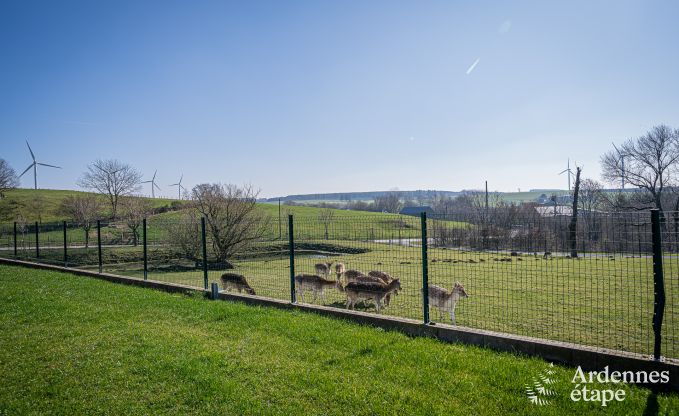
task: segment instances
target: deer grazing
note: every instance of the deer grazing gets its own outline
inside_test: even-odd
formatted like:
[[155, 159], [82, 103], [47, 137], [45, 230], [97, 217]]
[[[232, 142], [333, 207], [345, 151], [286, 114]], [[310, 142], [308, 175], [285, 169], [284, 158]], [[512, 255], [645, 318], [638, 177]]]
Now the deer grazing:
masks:
[[315, 264], [315, 270], [317, 275], [327, 278], [331, 272], [331, 266], [334, 262], [326, 262], [324, 263], [319, 263]]
[[337, 276], [337, 280], [340, 280], [341, 276], [345, 273], [346, 269], [344, 264], [340, 262], [339, 262], [335, 264], [335, 271]]
[[254, 290], [247, 282], [244, 276], [234, 273], [224, 273], [221, 277], [221, 281], [224, 288], [226, 291], [236, 290], [240, 293], [245, 292], [251, 295], [256, 295]]
[[375, 303], [377, 313], [380, 313], [382, 302], [386, 297], [386, 296], [396, 292], [401, 288], [399, 279], [395, 279], [387, 285], [381, 282], [350, 282], [343, 288], [347, 296], [347, 309], [354, 309], [355, 305], [358, 301], [372, 299]]
[[344, 290], [339, 280], [335, 281], [325, 279], [320, 276], [311, 274], [303, 274], [295, 275], [295, 285], [296, 291], [300, 296], [301, 300], [306, 303], [304, 296], [305, 291], [311, 291], [313, 294], [313, 298], [312, 302], [315, 302], [319, 295], [325, 303], [325, 290], [331, 288], [335, 288], [341, 292], [345, 291]]
[[455, 282], [454, 286], [452, 291], [449, 291], [444, 288], [434, 285], [428, 285], [428, 294], [429, 304], [434, 307], [438, 308], [440, 321], [443, 321], [443, 311], [449, 311], [451, 321], [454, 326], [455, 324], [455, 311], [456, 305], [461, 296], [467, 298], [468, 296], [464, 288], [459, 282]]

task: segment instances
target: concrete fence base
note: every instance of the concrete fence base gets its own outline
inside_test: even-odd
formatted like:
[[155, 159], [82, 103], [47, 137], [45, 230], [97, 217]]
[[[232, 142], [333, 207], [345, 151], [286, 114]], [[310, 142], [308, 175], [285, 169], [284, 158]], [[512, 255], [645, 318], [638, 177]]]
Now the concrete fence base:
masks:
[[[218, 298], [222, 300], [239, 301], [253, 305], [270, 306], [287, 309], [296, 309], [344, 319], [363, 324], [401, 332], [411, 336], [421, 336], [434, 338], [446, 342], [454, 342], [485, 347], [499, 351], [517, 353], [532, 356], [537, 356], [549, 361], [570, 366], [581, 366], [584, 371], [603, 371], [607, 365], [611, 371], [669, 371], [670, 377], [669, 383], [647, 385], [650, 389], [679, 391], [679, 362], [672, 360], [654, 361], [651, 356], [535, 338], [440, 324], [425, 325], [421, 321], [377, 314], [306, 304], [295, 304], [285, 301], [257, 296], [250, 296], [220, 292]], [[191, 286], [165, 282], [128, 277], [118, 275], [4, 258], [0, 258], [0, 264], [12, 265], [64, 272], [82, 276], [92, 277], [112, 282], [132, 285], [177, 293], [201, 292], [209, 297], [211, 291]]]

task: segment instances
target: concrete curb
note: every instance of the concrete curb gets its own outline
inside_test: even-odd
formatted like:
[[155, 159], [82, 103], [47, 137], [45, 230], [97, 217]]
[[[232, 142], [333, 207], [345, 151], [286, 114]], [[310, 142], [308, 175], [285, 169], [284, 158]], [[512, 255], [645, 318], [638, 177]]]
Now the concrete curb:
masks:
[[[250, 305], [271, 306], [286, 309], [295, 309], [348, 320], [358, 323], [401, 332], [410, 336], [421, 336], [433, 338], [446, 342], [454, 342], [485, 347], [495, 350], [540, 357], [546, 360], [570, 366], [581, 366], [584, 371], [602, 371], [607, 365], [610, 371], [669, 371], [670, 383], [647, 385], [651, 389], [661, 391], [679, 391], [679, 362], [671, 361], [654, 361], [651, 356], [561, 342], [447, 325], [443, 324], [426, 325], [416, 320], [309, 304], [293, 304], [287, 301], [257, 296], [250, 296], [220, 292], [219, 300], [239, 301]], [[4, 258], [0, 258], [0, 264], [12, 265], [63, 272], [105, 280], [112, 282], [138, 286], [176, 293], [186, 293], [199, 292], [209, 296], [209, 290], [179, 284], [135, 278], [65, 267]]]

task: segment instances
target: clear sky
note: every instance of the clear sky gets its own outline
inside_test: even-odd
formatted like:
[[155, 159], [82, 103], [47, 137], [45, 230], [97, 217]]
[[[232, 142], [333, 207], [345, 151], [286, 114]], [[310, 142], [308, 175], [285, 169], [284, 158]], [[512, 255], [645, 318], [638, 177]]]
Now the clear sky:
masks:
[[[24, 140], [28, 138], [39, 161], [66, 167], [62, 170], [42, 168], [38, 176], [40, 187], [72, 188], [88, 162], [98, 158], [118, 158], [139, 168], [148, 178], [156, 168], [163, 195], [174, 194], [166, 185], [176, 182], [182, 172], [187, 186], [202, 182], [249, 183], [261, 189], [263, 196], [344, 191], [481, 188], [485, 179], [493, 190], [566, 187], [566, 178], [558, 175], [569, 157], [584, 166], [584, 176], [599, 178], [599, 157], [613, 142], [640, 135], [659, 122], [679, 128], [679, 3], [675, 1], [537, 1], [533, 2], [377, 1], [240, 2], [168, 1], [0, 1], [0, 155], [20, 172], [31, 162]], [[22, 177], [22, 186], [32, 186], [32, 175]]]

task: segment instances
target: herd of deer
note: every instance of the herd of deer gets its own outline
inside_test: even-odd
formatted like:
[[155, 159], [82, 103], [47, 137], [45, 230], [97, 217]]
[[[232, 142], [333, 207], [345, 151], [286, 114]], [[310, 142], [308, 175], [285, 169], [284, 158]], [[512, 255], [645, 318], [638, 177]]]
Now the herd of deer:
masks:
[[[344, 264], [339, 262], [334, 265], [335, 280], [328, 279], [333, 271], [333, 262], [315, 264], [315, 274], [302, 273], [295, 276], [295, 288], [302, 302], [305, 302], [305, 292], [311, 292], [313, 296], [312, 303], [320, 297], [325, 303], [325, 290], [334, 289], [345, 294], [347, 299], [346, 304], [347, 309], [354, 309], [356, 304], [360, 301], [373, 300], [377, 313], [384, 307], [389, 306], [392, 295], [397, 295], [401, 288], [401, 284], [398, 278], [393, 278], [386, 272], [374, 270], [366, 274], [357, 270], [347, 270]], [[459, 282], [455, 282], [452, 291], [436, 285], [428, 285], [428, 296], [430, 306], [435, 307], [439, 310], [439, 317], [443, 321], [443, 313], [448, 311], [452, 323], [455, 324], [455, 310], [458, 300], [462, 297], [469, 297], [464, 288]], [[222, 284], [225, 290], [229, 291], [234, 290], [252, 295], [256, 294], [243, 275], [232, 273], [224, 273], [221, 277]]]

